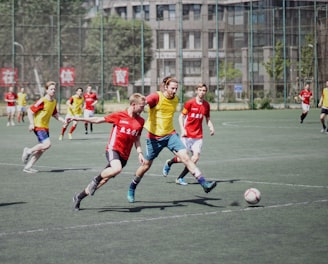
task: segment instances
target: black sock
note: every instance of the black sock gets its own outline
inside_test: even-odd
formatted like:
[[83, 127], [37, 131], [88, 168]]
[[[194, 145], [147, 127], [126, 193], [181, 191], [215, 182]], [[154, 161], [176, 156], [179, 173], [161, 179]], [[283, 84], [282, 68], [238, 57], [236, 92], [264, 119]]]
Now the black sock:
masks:
[[187, 168], [186, 166], [179, 176], [178, 179], [183, 178], [188, 174], [189, 170]]
[[89, 195], [87, 194], [86, 193], [84, 189], [82, 192], [78, 194], [78, 199], [81, 200], [85, 198], [85, 197]]
[[100, 174], [98, 176], [94, 177], [95, 182], [98, 184], [99, 184], [102, 179], [103, 179]]

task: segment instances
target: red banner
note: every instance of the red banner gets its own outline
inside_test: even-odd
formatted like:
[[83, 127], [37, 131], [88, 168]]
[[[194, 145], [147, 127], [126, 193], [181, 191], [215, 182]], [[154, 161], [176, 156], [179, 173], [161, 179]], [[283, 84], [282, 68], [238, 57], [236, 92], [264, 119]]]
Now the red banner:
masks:
[[116, 86], [128, 86], [129, 82], [128, 75], [128, 68], [115, 68], [113, 74], [113, 85]]
[[1, 68], [1, 75], [0, 86], [7, 87], [15, 85], [18, 83], [18, 72], [17, 68]]
[[60, 85], [63, 86], [70, 86], [70, 87], [75, 85], [75, 68], [62, 68], [64, 67], [60, 68]]

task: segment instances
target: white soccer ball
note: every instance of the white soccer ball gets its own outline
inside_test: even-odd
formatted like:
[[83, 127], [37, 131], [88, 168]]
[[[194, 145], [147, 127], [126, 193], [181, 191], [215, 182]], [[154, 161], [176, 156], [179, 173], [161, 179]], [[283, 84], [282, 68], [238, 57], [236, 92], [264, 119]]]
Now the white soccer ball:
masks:
[[259, 190], [255, 188], [250, 188], [246, 190], [244, 194], [244, 198], [246, 202], [253, 205], [258, 203], [261, 199], [261, 194]]

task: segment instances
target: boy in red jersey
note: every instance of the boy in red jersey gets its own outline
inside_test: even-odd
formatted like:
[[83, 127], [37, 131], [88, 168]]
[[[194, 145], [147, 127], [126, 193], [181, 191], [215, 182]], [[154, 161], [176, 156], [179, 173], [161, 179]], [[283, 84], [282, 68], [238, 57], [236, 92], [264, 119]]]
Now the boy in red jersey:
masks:
[[216, 181], [206, 181], [202, 173], [192, 160], [191, 160], [185, 147], [175, 130], [173, 124], [174, 113], [175, 113], [179, 100], [176, 94], [178, 87], [178, 81], [170, 76], [163, 79], [162, 90], [154, 93], [147, 96], [147, 103], [149, 106], [148, 118], [145, 124], [145, 127], [148, 131], [146, 142], [147, 151], [144, 162], [136, 171], [135, 176], [128, 189], [127, 198], [130, 203], [135, 202], [135, 191], [137, 186], [140, 182], [145, 173], [149, 170], [154, 160], [165, 147], [178, 156], [202, 187], [206, 193], [210, 192], [216, 185]]
[[46, 95], [34, 103], [28, 110], [29, 127], [29, 131], [34, 131], [34, 132], [38, 139], [39, 143], [34, 146], [30, 148], [25, 147], [23, 151], [22, 160], [25, 165], [23, 171], [27, 173], [35, 173], [38, 171], [32, 168], [32, 167], [45, 151], [51, 147], [51, 144], [49, 134], [49, 128], [50, 118], [53, 117], [61, 122], [65, 123], [65, 120], [61, 117], [60, 117], [56, 107], [57, 103], [55, 99], [56, 83], [51, 81], [47, 82], [45, 87]]
[[[83, 96], [83, 89], [81, 88], [77, 88], [76, 91], [75, 95], [71, 96], [67, 102], [66, 101], [67, 109], [67, 114], [65, 118], [66, 120], [74, 117], [78, 117], [82, 116], [83, 110], [83, 105], [84, 101]], [[77, 127], [77, 123], [78, 122], [74, 121], [69, 131], [68, 136], [69, 139], [72, 139], [72, 134], [76, 128]], [[59, 140], [62, 140], [65, 132], [68, 126], [68, 123], [65, 123], [62, 128], [61, 135], [60, 133]]]
[[134, 144], [139, 158], [139, 162], [143, 164], [144, 160], [141, 146], [140, 139], [144, 123], [144, 119], [140, 115], [143, 111], [146, 104], [146, 99], [143, 95], [136, 93], [131, 95], [129, 99], [130, 104], [127, 110], [113, 113], [103, 117], [73, 118], [72, 120], [88, 122], [96, 124], [105, 123], [111, 123], [113, 126], [108, 140], [108, 144], [106, 144], [106, 156], [108, 163], [98, 176], [94, 177], [93, 179], [87, 187], [73, 197], [73, 209], [77, 211], [80, 210], [80, 204], [82, 200], [89, 195], [94, 195], [95, 191], [103, 185], [110, 179], [119, 174], [126, 165]]
[[[184, 107], [179, 117], [179, 122], [181, 133], [181, 139], [188, 151], [192, 152], [191, 160], [195, 163], [197, 163], [199, 159], [203, 143], [203, 128], [202, 124], [204, 117], [209, 128], [211, 137], [215, 132], [213, 124], [210, 119], [210, 106], [208, 102], [204, 100], [204, 98], [207, 92], [207, 88], [206, 84], [199, 84], [196, 88], [196, 97], [189, 100], [184, 104]], [[176, 156], [171, 159], [167, 160], [163, 168], [163, 176], [167, 176], [173, 163], [179, 163], [182, 161]], [[184, 169], [176, 180], [176, 183], [182, 185], [187, 185], [183, 178], [188, 174], [189, 170], [186, 166]]]
[[[84, 116], [85, 118], [92, 117], [94, 116], [95, 106], [97, 104], [98, 100], [96, 93], [95, 94], [92, 90], [92, 86], [88, 84], [87, 88], [86, 93], [83, 95], [85, 104], [84, 107]], [[85, 122], [85, 134], [88, 134], [88, 122]], [[93, 126], [91, 122], [90, 125], [90, 132], [93, 132]]]
[[312, 93], [310, 90], [310, 85], [307, 83], [301, 92], [300, 91], [299, 97], [302, 101], [302, 113], [300, 117], [300, 123], [302, 124], [309, 111], [310, 107], [310, 101], [312, 98]]
[[5, 102], [7, 102], [7, 111], [8, 119], [7, 126], [13, 125], [11, 126], [14, 126], [15, 125], [14, 120], [14, 118], [16, 110], [16, 101], [18, 97], [16, 93], [14, 93], [14, 89], [13, 87], [9, 87], [7, 94], [6, 92], [4, 98]]

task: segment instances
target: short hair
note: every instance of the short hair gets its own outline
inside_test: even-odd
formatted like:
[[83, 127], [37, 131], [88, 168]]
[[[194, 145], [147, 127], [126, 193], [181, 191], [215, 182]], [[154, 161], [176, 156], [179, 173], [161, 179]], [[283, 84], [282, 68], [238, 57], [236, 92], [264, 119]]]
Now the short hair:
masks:
[[80, 88], [83, 93], [83, 88], [82, 87], [78, 87], [78, 89], [77, 87], [75, 91], [78, 91]]
[[146, 97], [140, 93], [133, 93], [129, 98], [130, 105], [134, 103], [139, 103], [141, 101], [146, 101]]
[[196, 86], [196, 90], [199, 88], [205, 87], [207, 92], [208, 89], [207, 86], [205, 83], [200, 83]]
[[165, 77], [163, 80], [163, 84], [165, 85], [169, 85], [171, 82], [178, 83], [177, 79], [173, 77], [169, 76]]
[[51, 85], [55, 85], [57, 84], [53, 81], [48, 81], [45, 86], [46, 91]]

